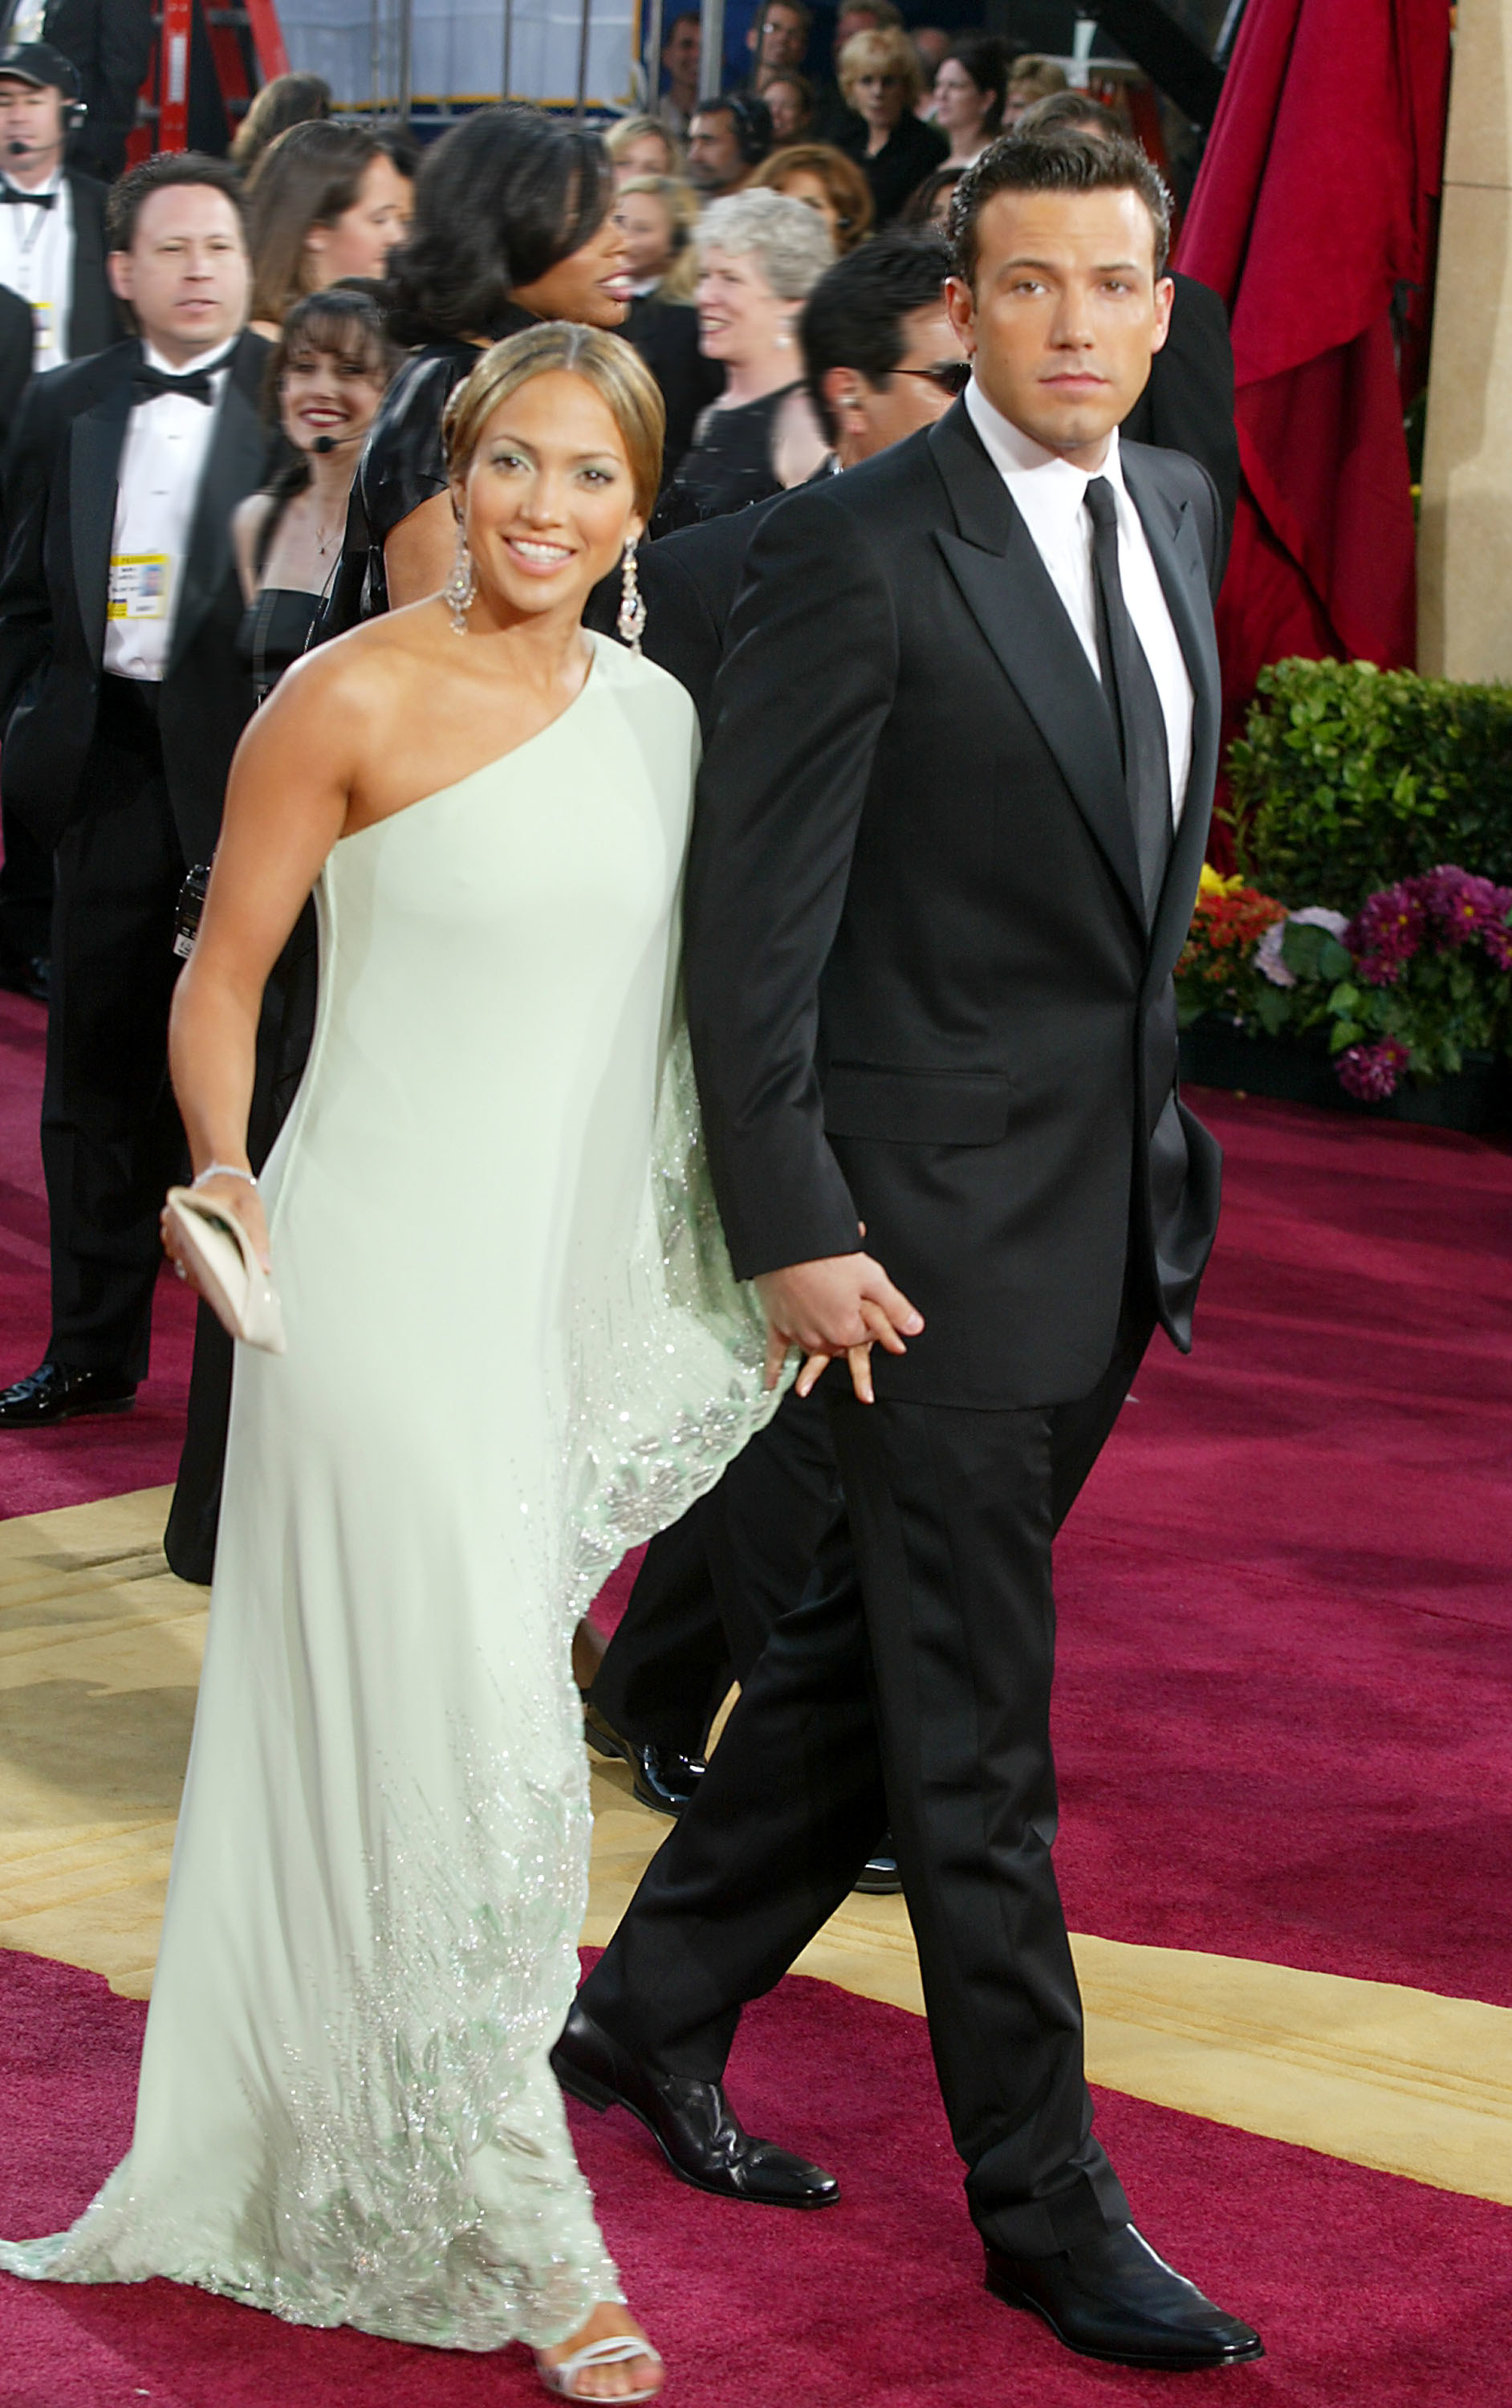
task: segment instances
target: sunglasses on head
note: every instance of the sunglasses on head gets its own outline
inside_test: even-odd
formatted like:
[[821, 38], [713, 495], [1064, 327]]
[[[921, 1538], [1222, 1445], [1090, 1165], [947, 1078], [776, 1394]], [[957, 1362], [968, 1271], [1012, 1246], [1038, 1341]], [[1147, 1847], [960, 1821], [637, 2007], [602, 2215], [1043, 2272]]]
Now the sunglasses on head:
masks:
[[964, 391], [970, 380], [971, 365], [969, 361], [960, 360], [937, 363], [921, 368], [900, 369], [894, 372], [926, 379], [949, 396], [958, 397]]

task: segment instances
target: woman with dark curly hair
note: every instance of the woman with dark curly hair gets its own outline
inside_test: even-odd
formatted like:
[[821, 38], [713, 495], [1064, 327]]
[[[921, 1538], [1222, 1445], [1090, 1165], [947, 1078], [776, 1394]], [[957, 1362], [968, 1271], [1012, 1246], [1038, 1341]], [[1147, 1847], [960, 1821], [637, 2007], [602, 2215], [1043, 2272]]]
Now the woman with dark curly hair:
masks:
[[358, 471], [341, 579], [327, 632], [439, 592], [451, 566], [455, 536], [440, 435], [447, 399], [491, 343], [545, 318], [617, 331], [628, 314], [631, 294], [624, 236], [612, 215], [613, 172], [600, 137], [518, 104], [478, 110], [427, 151], [418, 179], [413, 228], [392, 264], [391, 329], [398, 342], [416, 347], [386, 394]]

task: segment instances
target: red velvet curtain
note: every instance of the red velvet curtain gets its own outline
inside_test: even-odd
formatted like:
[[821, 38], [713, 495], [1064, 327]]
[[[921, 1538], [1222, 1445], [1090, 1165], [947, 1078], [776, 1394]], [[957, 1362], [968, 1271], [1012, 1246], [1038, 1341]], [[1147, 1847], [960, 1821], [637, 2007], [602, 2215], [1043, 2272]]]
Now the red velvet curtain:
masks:
[[1362, 657], [1385, 666], [1411, 665], [1415, 645], [1414, 528], [1403, 418], [1404, 340], [1425, 308], [1441, 172], [1449, 47], [1450, 0], [1250, 0], [1182, 234], [1177, 264], [1223, 296], [1233, 322], [1242, 483], [1234, 547], [1218, 613], [1228, 733], [1239, 723], [1263, 664], [1291, 655]]

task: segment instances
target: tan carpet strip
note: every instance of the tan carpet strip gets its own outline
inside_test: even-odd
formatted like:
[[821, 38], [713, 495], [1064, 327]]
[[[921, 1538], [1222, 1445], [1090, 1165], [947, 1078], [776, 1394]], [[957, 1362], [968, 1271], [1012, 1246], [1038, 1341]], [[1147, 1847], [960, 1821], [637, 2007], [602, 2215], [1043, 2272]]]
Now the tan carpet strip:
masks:
[[[147, 1996], [150, 1982], [203, 1641], [206, 1597], [167, 1573], [159, 1544], [169, 1492], [163, 1489], [0, 1524], [0, 1942], [99, 1971], [123, 1995]], [[1512, 2205], [1512, 2012], [1468, 2000], [1245, 1960], [1077, 1937], [1074, 1943], [1088, 2006], [1088, 2064], [1093, 2080], [1131, 2095], [1452, 2190]], [[838, 1914], [801, 1960], [801, 1969], [857, 1993], [922, 2012], [917, 1960], [902, 1899], [856, 1899]], [[626, 1768], [594, 1762], [594, 1870], [585, 1942], [606, 1941], [666, 1826], [633, 1801]]]

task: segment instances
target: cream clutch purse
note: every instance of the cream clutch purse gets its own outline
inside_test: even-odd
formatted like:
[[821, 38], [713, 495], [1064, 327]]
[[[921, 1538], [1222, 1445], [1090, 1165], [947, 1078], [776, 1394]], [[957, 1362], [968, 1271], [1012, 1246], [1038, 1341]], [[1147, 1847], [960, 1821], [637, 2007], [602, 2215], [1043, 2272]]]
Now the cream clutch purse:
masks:
[[196, 1284], [224, 1327], [235, 1339], [278, 1355], [287, 1352], [279, 1299], [269, 1274], [263, 1268], [240, 1223], [186, 1187], [177, 1186], [167, 1191], [166, 1214], [178, 1252], [193, 1272]]

